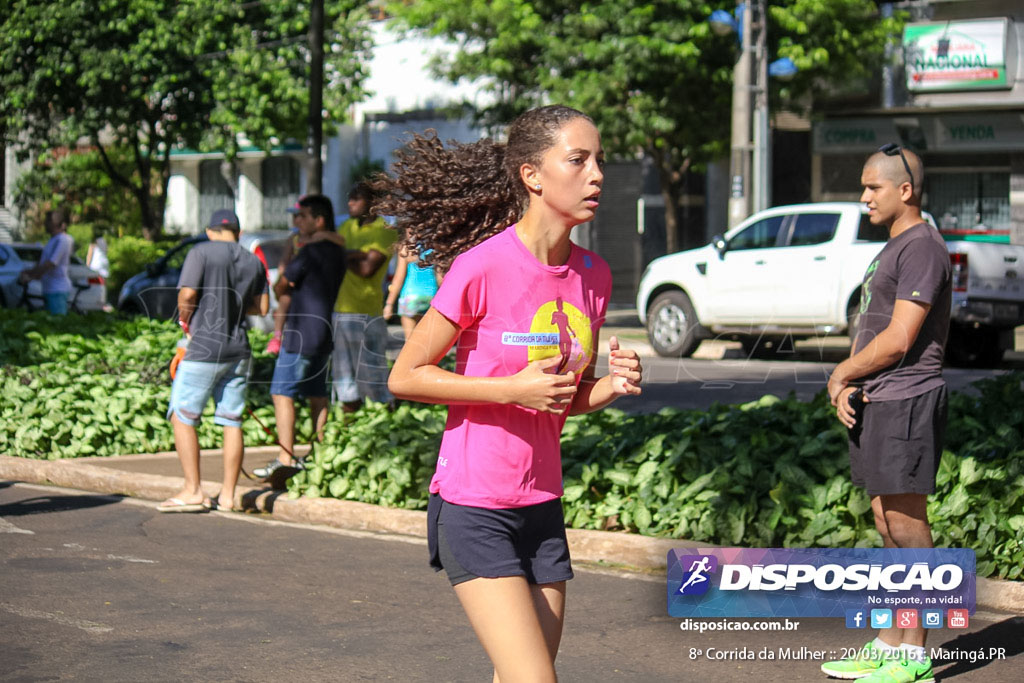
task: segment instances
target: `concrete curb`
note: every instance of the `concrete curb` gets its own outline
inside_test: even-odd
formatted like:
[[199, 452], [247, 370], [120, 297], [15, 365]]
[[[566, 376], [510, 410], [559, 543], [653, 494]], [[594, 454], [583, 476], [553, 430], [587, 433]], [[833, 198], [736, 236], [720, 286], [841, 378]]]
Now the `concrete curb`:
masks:
[[[331, 499], [300, 498], [292, 500], [271, 489], [240, 485], [236, 491], [236, 506], [244, 510], [254, 510], [268, 513], [276, 520], [387, 534], [396, 534], [426, 539], [426, 512], [388, 508], [369, 504]], [[169, 497], [180, 489], [182, 478], [123, 471], [73, 460], [34, 460], [0, 455], [0, 479], [80, 489], [106, 494], [121, 495], [157, 501]], [[647, 572], [655, 572], [666, 569], [668, 551], [673, 548], [709, 547], [710, 544], [674, 539], [654, 538], [626, 533], [568, 529], [567, 535], [573, 560]], [[977, 607], [1024, 614], [1024, 582], [977, 578]], [[219, 487], [217, 482], [202, 482], [206, 495], [215, 495]]]

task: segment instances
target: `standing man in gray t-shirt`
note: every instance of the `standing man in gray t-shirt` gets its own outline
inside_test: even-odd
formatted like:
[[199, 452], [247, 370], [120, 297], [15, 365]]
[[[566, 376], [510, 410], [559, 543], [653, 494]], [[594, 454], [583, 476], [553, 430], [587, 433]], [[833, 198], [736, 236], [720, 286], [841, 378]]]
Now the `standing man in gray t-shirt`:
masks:
[[[184, 471], [185, 483], [180, 492], [157, 507], [160, 512], [200, 512], [217, 507], [231, 509], [243, 455], [242, 416], [245, 406], [245, 391], [251, 355], [247, 334], [246, 314], [266, 315], [269, 307], [268, 281], [265, 269], [259, 259], [238, 244], [239, 224], [237, 216], [230, 210], [214, 211], [206, 234], [210, 241], [197, 244], [186, 257], [179, 280], [178, 305], [179, 323], [189, 337], [188, 348], [174, 375], [168, 414], [174, 428], [175, 446]], [[222, 488], [216, 500], [207, 500], [200, 487], [199, 446], [196, 429], [205, 406], [211, 395], [216, 403], [214, 422], [224, 427], [224, 475]]]
[[[921, 213], [923, 167], [919, 156], [891, 143], [869, 158], [862, 171], [863, 201], [867, 204], [871, 223], [889, 227], [889, 240], [867, 270], [862, 287], [858, 330], [850, 358], [836, 366], [827, 387], [840, 421], [848, 427], [852, 482], [868, 492], [877, 528], [887, 548], [931, 548], [933, 543], [927, 512], [927, 496], [935, 492], [935, 476], [940, 462], [947, 410], [947, 389], [941, 373], [951, 304], [951, 261], [939, 232], [923, 221]], [[821, 665], [823, 672], [833, 677], [866, 681], [933, 681], [932, 665], [924, 649], [926, 631], [921, 624], [897, 624], [894, 619], [890, 628], [885, 628], [855, 656]]]
[[55, 315], [63, 315], [67, 314], [68, 300], [72, 285], [69, 275], [70, 257], [74, 250], [74, 240], [67, 232], [68, 220], [66, 211], [62, 209], [52, 209], [45, 214], [45, 227], [51, 238], [44, 248], [37, 265], [23, 271], [19, 276], [19, 283], [26, 284], [33, 279], [40, 279], [45, 305], [48, 312]]

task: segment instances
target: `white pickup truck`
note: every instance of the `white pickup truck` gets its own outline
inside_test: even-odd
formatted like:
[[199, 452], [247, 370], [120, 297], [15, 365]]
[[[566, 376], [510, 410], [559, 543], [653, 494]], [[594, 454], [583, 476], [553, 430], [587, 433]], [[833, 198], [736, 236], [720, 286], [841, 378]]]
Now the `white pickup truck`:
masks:
[[[885, 244], [887, 229], [870, 224], [863, 203], [838, 202], [779, 206], [758, 213], [704, 247], [660, 257], [649, 264], [642, 277], [637, 294], [637, 310], [657, 354], [670, 357], [690, 356], [704, 338], [738, 339], [749, 356], [768, 357], [787, 348], [792, 341], [819, 336], [848, 334], [856, 323], [861, 284], [866, 268]], [[1013, 328], [1024, 323], [1024, 246], [960, 240], [947, 242], [953, 267], [954, 287], [948, 360], [956, 364], [991, 364], [999, 361], [1005, 348], [1013, 348]]]

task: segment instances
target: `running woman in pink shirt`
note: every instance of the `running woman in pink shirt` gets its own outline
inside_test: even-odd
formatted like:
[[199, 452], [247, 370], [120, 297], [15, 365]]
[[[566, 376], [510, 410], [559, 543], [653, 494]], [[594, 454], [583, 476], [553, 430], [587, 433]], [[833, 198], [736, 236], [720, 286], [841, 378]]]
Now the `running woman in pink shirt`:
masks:
[[[441, 144], [436, 137], [416, 137], [395, 163], [396, 177], [377, 182], [386, 195], [380, 211], [397, 216], [402, 249], [427, 251], [426, 261], [448, 271], [432, 305], [407, 341], [390, 374], [389, 387], [398, 397], [450, 406], [435, 473], [430, 485], [428, 536], [432, 567], [444, 569], [477, 635], [494, 665], [495, 681], [556, 681], [554, 663], [562, 632], [567, 581], [572, 575], [561, 504], [560, 434], [567, 415], [596, 411], [622, 395], [639, 394], [642, 371], [638, 356], [611, 339], [607, 376], [594, 378], [599, 329], [604, 320], [611, 289], [610, 269], [602, 258], [570, 242], [570, 229], [594, 218], [601, 191], [604, 157], [597, 129], [587, 115], [558, 105], [530, 110], [510, 124], [507, 145], [484, 140], [471, 144]], [[437, 364], [457, 341], [456, 372], [443, 371]]]

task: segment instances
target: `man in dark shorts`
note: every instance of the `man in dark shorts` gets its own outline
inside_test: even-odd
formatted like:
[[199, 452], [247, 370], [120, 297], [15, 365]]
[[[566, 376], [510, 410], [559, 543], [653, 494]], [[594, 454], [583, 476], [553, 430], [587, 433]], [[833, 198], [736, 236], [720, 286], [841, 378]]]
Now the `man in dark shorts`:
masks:
[[[931, 548], [933, 541], [927, 515], [927, 496], [934, 492], [947, 416], [947, 391], [941, 371], [949, 323], [952, 287], [950, 257], [940, 234], [922, 219], [920, 204], [923, 176], [922, 162], [914, 152], [889, 144], [867, 159], [861, 180], [871, 223], [889, 227], [889, 240], [867, 270], [862, 287], [858, 330], [850, 358], [836, 366], [827, 387], [840, 421], [848, 427], [852, 483], [864, 487], [871, 499], [875, 523], [887, 548]], [[895, 623], [884, 629], [854, 657], [821, 665], [823, 672], [835, 677], [868, 681], [933, 681], [933, 672], [924, 647], [926, 631], [922, 626], [901, 628]]]
[[[178, 284], [179, 323], [189, 337], [186, 353], [177, 367], [172, 386], [168, 416], [173, 424], [176, 449], [184, 471], [185, 484], [180, 492], [157, 507], [160, 512], [200, 512], [219, 506], [229, 509], [233, 507], [234, 493], [243, 457], [242, 417], [245, 406], [245, 391], [251, 355], [247, 334], [246, 314], [266, 315], [269, 307], [267, 274], [260, 260], [238, 244], [239, 224], [237, 216], [230, 210], [214, 211], [206, 233], [210, 241], [198, 244], [190, 250], [184, 262]], [[207, 500], [200, 486], [199, 447], [196, 429], [205, 406], [211, 395], [217, 404], [213, 422], [224, 427], [224, 475], [222, 488], [216, 501]]]
[[[275, 287], [276, 295], [291, 294], [291, 301], [284, 323], [281, 348], [276, 364], [270, 391], [274, 403], [280, 455], [264, 467], [253, 470], [256, 477], [271, 478], [276, 484], [298, 471], [299, 463], [294, 457], [295, 400], [305, 398], [309, 400], [312, 423], [319, 435], [326, 422], [329, 397], [329, 362], [333, 347], [332, 314], [336, 296], [345, 273], [345, 249], [333, 241], [322, 240], [307, 242], [289, 262]], [[333, 205], [327, 197], [318, 194], [301, 197], [295, 222], [304, 241], [318, 232], [334, 230]]]

